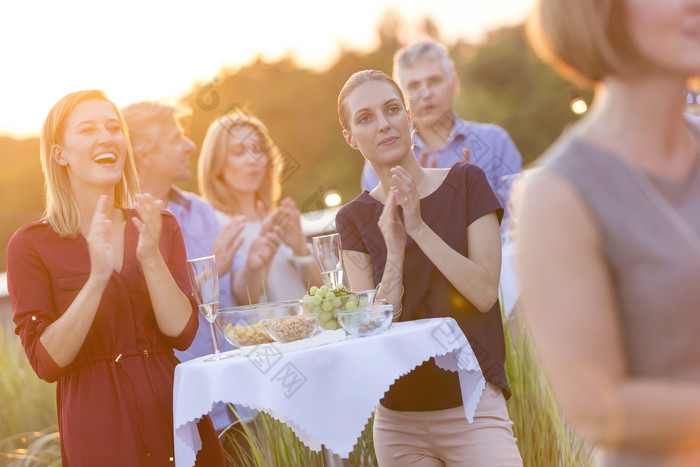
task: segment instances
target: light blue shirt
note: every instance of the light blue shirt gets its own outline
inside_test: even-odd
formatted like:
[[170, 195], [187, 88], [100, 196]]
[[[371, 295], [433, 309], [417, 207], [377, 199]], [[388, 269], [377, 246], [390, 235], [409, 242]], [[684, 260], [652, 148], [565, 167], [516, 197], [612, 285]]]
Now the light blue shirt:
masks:
[[[183, 191], [173, 186], [170, 192], [166, 209], [175, 216], [183, 233], [188, 259], [192, 259], [211, 255], [212, 246], [222, 227], [216, 216], [215, 211], [212, 206], [195, 194]], [[175, 354], [179, 360], [183, 362], [202, 356], [214, 353], [210, 324], [200, 315], [197, 333], [190, 347], [184, 351], [175, 350]], [[219, 309], [236, 305], [232, 293], [230, 272], [219, 278]], [[231, 424], [234, 420], [226, 406], [220, 403], [209, 414], [216, 429], [220, 430]], [[233, 348], [218, 331], [216, 332], [219, 348], [223, 352]]]
[[[511, 184], [515, 175], [521, 172], [522, 166], [522, 157], [512, 140], [506, 131], [497, 125], [472, 122], [461, 120], [455, 112], [455, 123], [443, 146], [437, 151], [430, 151], [422, 140], [417, 132], [413, 133], [414, 153], [417, 158], [423, 149], [428, 149], [430, 158], [436, 156], [438, 168], [450, 167], [453, 163], [463, 160], [463, 153], [465, 146], [471, 149], [469, 162], [481, 168], [504, 209], [506, 211]], [[361, 183], [364, 190], [371, 191], [378, 183], [378, 179], [369, 163], [365, 161]]]

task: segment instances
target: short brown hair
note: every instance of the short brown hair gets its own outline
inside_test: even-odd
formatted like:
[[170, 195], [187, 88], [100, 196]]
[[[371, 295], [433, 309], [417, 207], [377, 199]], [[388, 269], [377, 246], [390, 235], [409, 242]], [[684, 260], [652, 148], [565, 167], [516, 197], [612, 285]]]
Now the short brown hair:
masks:
[[648, 68], [650, 64], [633, 45], [627, 32], [626, 15], [623, 0], [538, 0], [526, 26], [527, 36], [536, 53], [563, 76], [581, 84], [588, 84], [599, 82], [607, 75], [633, 76], [643, 69]]
[[351, 93], [360, 85], [373, 80], [385, 82], [393, 86], [399, 96], [404, 104], [404, 108], [407, 108], [406, 99], [402, 91], [396, 82], [390, 77], [381, 71], [375, 70], [364, 70], [355, 73], [347, 80], [340, 92], [338, 97], [337, 104], [339, 119], [341, 125], [343, 129], [347, 129], [349, 125], [349, 119], [348, 110], [346, 105], [346, 101]]
[[79, 103], [91, 99], [97, 99], [107, 101], [113, 107], [117, 116], [121, 130], [124, 135], [126, 143], [126, 160], [121, 179], [115, 186], [114, 199], [117, 206], [124, 208], [133, 206], [135, 194], [139, 192], [139, 184], [129, 137], [127, 126], [119, 110], [114, 103], [110, 101], [101, 90], [85, 90], [68, 94], [59, 100], [50, 110], [43, 124], [40, 137], [40, 150], [42, 167], [45, 178], [45, 215], [48, 219], [50, 226], [62, 237], [75, 237], [79, 231], [80, 221], [80, 211], [76, 197], [72, 190], [66, 167], [59, 164], [52, 155], [52, 149], [55, 144], [59, 144], [63, 141], [66, 121], [72, 112]]

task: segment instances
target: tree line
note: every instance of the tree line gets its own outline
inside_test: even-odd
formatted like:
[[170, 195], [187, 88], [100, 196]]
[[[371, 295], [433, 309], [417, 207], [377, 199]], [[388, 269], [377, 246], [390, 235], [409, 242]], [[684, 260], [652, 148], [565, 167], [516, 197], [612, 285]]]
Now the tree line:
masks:
[[[377, 28], [379, 40], [375, 49], [365, 53], [349, 50], [340, 51], [337, 60], [325, 69], [318, 71], [299, 66], [289, 57], [270, 62], [259, 59], [243, 67], [223, 69], [216, 76], [195, 84], [181, 97], [180, 104], [187, 111], [182, 122], [188, 136], [200, 147], [209, 124], [228, 111], [249, 113], [263, 120], [280, 149], [287, 168], [281, 173], [283, 196], [291, 196], [304, 213], [323, 208], [322, 193], [330, 188], [340, 192], [345, 203], [360, 193], [360, 177], [363, 157], [345, 143], [337, 117], [336, 102], [338, 92], [351, 74], [362, 69], [379, 69], [391, 75], [393, 53], [404, 44], [400, 38], [402, 25], [397, 16], [388, 14]], [[493, 30], [478, 45], [459, 40], [446, 44], [455, 63], [461, 90], [455, 101], [455, 110], [465, 119], [500, 125], [507, 130], [523, 155], [523, 166], [532, 163], [575, 117], [568, 105], [574, 97], [582, 96], [590, 102], [590, 95], [560, 78], [534, 55], [524, 37], [523, 25]], [[0, 136], [0, 153], [6, 169], [0, 173], [0, 246], [0, 267], [5, 270], [5, 248], [13, 232], [23, 224], [40, 218], [43, 210], [43, 178], [40, 167], [38, 138], [19, 140]], [[196, 178], [196, 154], [191, 161], [192, 179], [180, 187], [198, 193]], [[440, 40], [438, 29], [430, 19], [425, 18], [422, 34]]]

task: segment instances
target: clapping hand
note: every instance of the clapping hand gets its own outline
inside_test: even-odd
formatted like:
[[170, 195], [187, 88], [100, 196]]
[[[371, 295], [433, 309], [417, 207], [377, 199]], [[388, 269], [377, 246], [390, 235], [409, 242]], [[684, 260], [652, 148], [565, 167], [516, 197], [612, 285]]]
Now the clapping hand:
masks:
[[296, 255], [300, 256], [304, 256], [308, 254], [306, 243], [306, 238], [302, 230], [301, 223], [301, 214], [294, 201], [290, 198], [284, 198], [274, 216], [274, 223], [279, 226], [284, 235], [283, 242], [293, 250]]
[[456, 161], [451, 164], [450, 163], [450, 168], [456, 164], [459, 163], [464, 162], [468, 163], [470, 162], [471, 148], [466, 146], [463, 148], [462, 155], [462, 159]]
[[240, 235], [245, 226], [245, 217], [241, 215], [237, 215], [232, 217], [229, 223], [223, 226], [221, 231], [215, 240], [212, 246], [211, 252], [216, 258], [216, 264], [219, 278], [223, 276], [231, 269], [236, 251], [243, 245], [244, 238]]
[[160, 255], [159, 246], [160, 236], [162, 225], [162, 218], [161, 211], [163, 204], [162, 200], [157, 200], [147, 193], [145, 194], [136, 194], [136, 209], [138, 216], [133, 218], [133, 222], [139, 232], [136, 254], [137, 259], [143, 264], [156, 258]]
[[437, 156], [429, 156], [429, 151], [426, 149], [422, 149], [419, 153], [418, 159], [419, 163], [422, 167], [431, 168], [437, 168]]
[[[426, 149], [422, 149], [419, 153], [418, 159], [419, 163], [422, 167], [431, 168], [438, 168], [438, 161], [437, 156], [429, 156], [429, 151]], [[462, 158], [451, 163], [449, 167], [451, 167], [458, 163], [464, 162], [468, 163], [470, 162], [471, 148], [465, 146], [462, 151]]]
[[387, 253], [402, 253], [405, 248], [406, 240], [406, 230], [399, 216], [398, 210], [397, 191], [394, 187], [391, 187], [381, 214], [378, 221], [378, 225], [387, 246]]
[[112, 232], [112, 223], [108, 215], [110, 204], [106, 195], [102, 195], [99, 199], [94, 213], [92, 219], [89, 232], [86, 239], [88, 245], [91, 268], [89, 273], [96, 278], [106, 282], [111, 275], [113, 268], [113, 248], [111, 240]]
[[257, 206], [258, 212], [262, 219], [262, 223], [261, 230], [251, 243], [246, 262], [246, 266], [252, 271], [256, 271], [269, 266], [281, 242], [282, 230], [280, 226], [275, 224], [274, 219], [274, 215], [267, 214], [263, 203], [258, 201]]

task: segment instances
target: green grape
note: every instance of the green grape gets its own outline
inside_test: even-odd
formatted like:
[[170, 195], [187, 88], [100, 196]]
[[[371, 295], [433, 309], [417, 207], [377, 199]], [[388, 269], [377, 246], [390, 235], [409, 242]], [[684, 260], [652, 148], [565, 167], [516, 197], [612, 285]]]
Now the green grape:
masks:
[[329, 291], [327, 293], [326, 291], [325, 298], [328, 299], [332, 299], [336, 297], [336, 296], [333, 292]]
[[309, 295], [315, 295], [316, 293], [319, 289], [317, 286], [312, 286], [309, 290]]
[[332, 312], [330, 311], [324, 311], [320, 313], [319, 318], [321, 322], [326, 322], [331, 319], [332, 315]]
[[325, 328], [329, 330], [337, 330], [339, 327], [338, 321], [332, 320], [328, 322], [327, 321]]
[[302, 301], [311, 301], [313, 299], [310, 295], [306, 294], [302, 299]]
[[313, 305], [311, 308], [311, 313], [320, 314], [322, 313], [322, 310], [320, 305]]
[[357, 308], [357, 302], [353, 301], [347, 301], [345, 304], [345, 310], [348, 311], [353, 310]]
[[342, 302], [340, 298], [338, 297], [332, 299], [332, 303], [335, 308], [339, 308], [342, 306]]
[[327, 292], [322, 290], [318, 290], [316, 293], [315, 298], [318, 299], [324, 299], [326, 295]]
[[328, 286], [324, 285], [320, 287], [320, 290], [323, 290], [324, 292], [328, 292], [329, 290]]
[[321, 305], [322, 310], [325, 311], [331, 311], [331, 310], [333, 307], [332, 303], [329, 299], [329, 301], [324, 300]]

